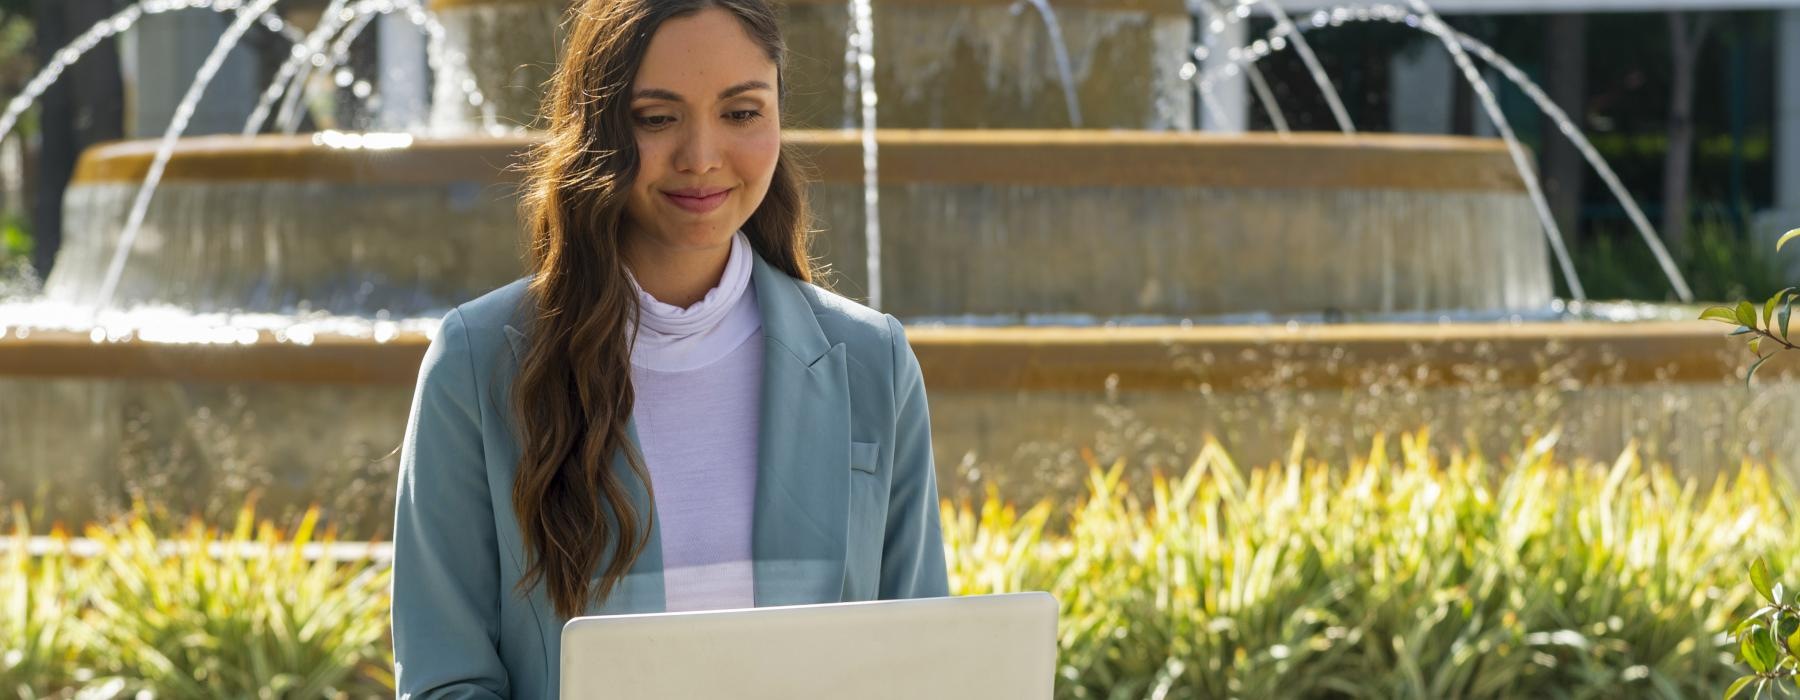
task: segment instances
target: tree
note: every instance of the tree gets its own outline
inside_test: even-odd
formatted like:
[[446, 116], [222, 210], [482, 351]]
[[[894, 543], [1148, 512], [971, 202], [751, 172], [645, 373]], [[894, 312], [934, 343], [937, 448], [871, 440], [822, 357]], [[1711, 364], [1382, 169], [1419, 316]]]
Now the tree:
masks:
[[1707, 13], [1671, 12], [1668, 16], [1671, 45], [1672, 79], [1668, 133], [1668, 148], [1665, 155], [1663, 191], [1664, 210], [1662, 235], [1668, 248], [1679, 258], [1688, 252], [1686, 227], [1689, 213], [1688, 198], [1694, 136], [1694, 101], [1696, 89], [1696, 75], [1700, 54], [1715, 16]]
[[[1579, 124], [1587, 113], [1587, 16], [1581, 13], [1560, 13], [1549, 16], [1545, 40], [1546, 90], [1553, 101]], [[1546, 195], [1560, 230], [1572, 237], [1578, 230], [1586, 164], [1572, 143], [1561, 137], [1544, 138], [1542, 178]], [[1546, 115], [1542, 132], [1547, 135], [1559, 132], [1553, 121]]]
[[[108, 39], [71, 67], [39, 100], [41, 141], [33, 209], [33, 263], [40, 277], [47, 276], [61, 241], [62, 197], [82, 149], [103, 141], [121, 139], [124, 132], [124, 90], [116, 41]], [[53, 54], [78, 35], [117, 11], [114, 0], [29, 0], [37, 28], [37, 52], [40, 62], [47, 65]], [[0, 0], [19, 6], [27, 0]]]

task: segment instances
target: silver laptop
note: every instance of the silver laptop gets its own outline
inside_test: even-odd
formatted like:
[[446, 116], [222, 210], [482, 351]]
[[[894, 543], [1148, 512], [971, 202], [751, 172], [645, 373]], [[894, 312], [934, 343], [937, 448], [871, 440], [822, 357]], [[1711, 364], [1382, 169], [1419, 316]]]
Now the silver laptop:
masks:
[[562, 631], [560, 692], [563, 700], [675, 698], [705, 700], [720, 698], [999, 699], [1046, 700], [1052, 696], [1056, 657], [1057, 601], [1047, 593], [1010, 594], [847, 603], [716, 611], [574, 618]]

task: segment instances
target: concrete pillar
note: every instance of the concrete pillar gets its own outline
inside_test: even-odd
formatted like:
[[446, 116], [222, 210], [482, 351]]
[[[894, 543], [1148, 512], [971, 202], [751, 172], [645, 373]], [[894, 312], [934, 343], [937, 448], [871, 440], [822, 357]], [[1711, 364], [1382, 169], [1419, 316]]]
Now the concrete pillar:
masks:
[[[1775, 165], [1774, 208], [1759, 215], [1755, 226], [1757, 238], [1769, 255], [1775, 255], [1772, 246], [1775, 239], [1785, 231], [1800, 227], [1800, 8], [1779, 11], [1775, 42], [1777, 49], [1776, 74]], [[1790, 249], [1781, 253], [1781, 264], [1789, 279], [1800, 280], [1800, 252]]]
[[[183, 11], [143, 16], [133, 31], [126, 34], [130, 116], [126, 122], [131, 136], [141, 138], [159, 137], [166, 130], [177, 108], [233, 16], [204, 10]], [[256, 102], [260, 86], [256, 85], [257, 65], [251, 48], [241, 45], [233, 49], [201, 99], [185, 133], [190, 135], [240, 133]]]
[[1777, 80], [1778, 113], [1776, 123], [1776, 206], [1785, 210], [1800, 210], [1800, 8], [1781, 11], [1779, 22]]
[[1455, 67], [1447, 52], [1434, 37], [1428, 43], [1412, 46], [1394, 53], [1390, 59], [1390, 99], [1389, 106], [1391, 130], [1398, 133], [1451, 134], [1453, 105], [1456, 92], [1450, 88]]
[[[1249, 92], [1247, 78], [1241, 68], [1228, 75], [1221, 73], [1211, 83], [1210, 94], [1204, 94], [1199, 98], [1210, 103], [1201, 109], [1201, 127], [1206, 131], [1237, 133], [1247, 130], [1249, 113]], [[1202, 66], [1203, 70], [1210, 73], [1230, 64], [1230, 56], [1248, 43], [1248, 20], [1230, 21], [1229, 10], [1222, 11], [1208, 5], [1202, 13], [1203, 45], [1208, 49], [1208, 57]], [[1211, 30], [1221, 25], [1224, 31], [1216, 33]]]
[[427, 56], [427, 41], [422, 31], [400, 14], [388, 14], [378, 20], [378, 102], [375, 106], [376, 128], [385, 131], [413, 131], [425, 127], [429, 120], [429, 98], [431, 87]]

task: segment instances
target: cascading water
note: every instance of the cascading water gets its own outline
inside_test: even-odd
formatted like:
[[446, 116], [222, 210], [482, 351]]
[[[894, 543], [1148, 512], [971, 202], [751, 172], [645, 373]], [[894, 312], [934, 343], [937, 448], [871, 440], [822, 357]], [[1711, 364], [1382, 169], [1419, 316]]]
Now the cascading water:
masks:
[[879, 154], [877, 138], [877, 115], [878, 101], [875, 80], [875, 69], [873, 11], [869, 0], [851, 0], [849, 45], [856, 61], [846, 68], [855, 72], [856, 95], [859, 99], [860, 123], [864, 177], [864, 242], [867, 248], [866, 265], [867, 304], [877, 310], [882, 308], [883, 279], [881, 262], [882, 250], [879, 180]]

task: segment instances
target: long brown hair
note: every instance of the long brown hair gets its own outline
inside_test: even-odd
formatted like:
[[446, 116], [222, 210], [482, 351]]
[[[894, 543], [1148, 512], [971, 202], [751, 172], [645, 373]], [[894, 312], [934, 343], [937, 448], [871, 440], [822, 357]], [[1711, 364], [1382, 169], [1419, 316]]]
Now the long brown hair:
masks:
[[[544, 101], [545, 137], [528, 156], [521, 214], [529, 237], [528, 342], [511, 395], [521, 450], [512, 498], [528, 560], [516, 590], [525, 592], [542, 580], [557, 613], [567, 618], [581, 614], [589, 601], [604, 601], [646, 546], [649, 534], [629, 496], [630, 486], [609, 468], [621, 456], [649, 494], [649, 475], [626, 430], [635, 395], [630, 378], [630, 327], [637, 321], [638, 301], [629, 283], [621, 246], [627, 195], [639, 164], [629, 105], [631, 87], [655, 30], [666, 20], [716, 6], [732, 13], [781, 71], [785, 51], [774, 11], [765, 0], [586, 0], [577, 4], [568, 17], [566, 47]], [[784, 149], [765, 197], [743, 228], [759, 256], [796, 279], [811, 281], [813, 268], [805, 250], [809, 225], [805, 198], [792, 153]], [[597, 581], [589, 578], [603, 565]]]

